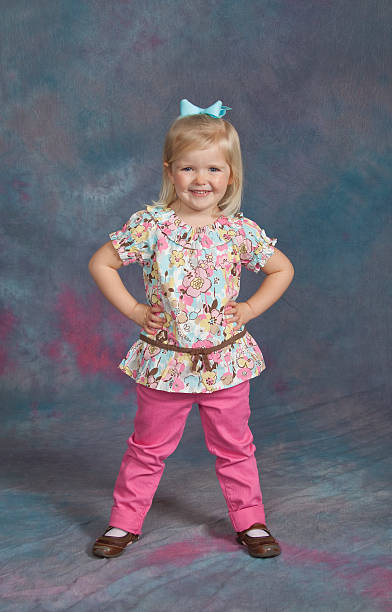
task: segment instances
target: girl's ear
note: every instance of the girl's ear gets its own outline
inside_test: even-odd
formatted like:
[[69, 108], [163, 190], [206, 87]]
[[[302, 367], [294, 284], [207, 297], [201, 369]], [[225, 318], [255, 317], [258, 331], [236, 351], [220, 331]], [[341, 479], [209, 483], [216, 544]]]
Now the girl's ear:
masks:
[[234, 181], [233, 173], [231, 169], [230, 170], [230, 176], [228, 181], [228, 185], [231, 185]]
[[173, 182], [173, 177], [171, 171], [170, 166], [168, 162], [163, 162], [163, 165], [166, 170], [168, 176], [171, 181]]

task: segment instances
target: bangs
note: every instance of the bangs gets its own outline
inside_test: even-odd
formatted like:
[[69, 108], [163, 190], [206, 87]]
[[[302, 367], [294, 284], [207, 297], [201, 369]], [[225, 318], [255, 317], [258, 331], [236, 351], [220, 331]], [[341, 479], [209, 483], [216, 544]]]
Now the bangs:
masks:
[[188, 117], [180, 118], [175, 121], [167, 136], [164, 151], [165, 161], [170, 164], [177, 158], [184, 153], [192, 149], [206, 149], [214, 145], [219, 145], [226, 156], [230, 147], [226, 132], [225, 125], [221, 119], [212, 118], [207, 115], [196, 115]]

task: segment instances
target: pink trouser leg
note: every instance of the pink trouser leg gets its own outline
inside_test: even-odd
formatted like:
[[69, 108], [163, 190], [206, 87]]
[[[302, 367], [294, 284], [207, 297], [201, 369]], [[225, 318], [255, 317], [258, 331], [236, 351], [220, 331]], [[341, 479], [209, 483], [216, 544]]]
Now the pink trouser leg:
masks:
[[141, 533], [143, 521], [150, 507], [165, 466], [164, 460], [176, 449], [182, 436], [187, 418], [193, 403], [198, 403], [208, 451], [216, 456], [216, 473], [229, 510], [229, 516], [236, 531], [242, 531], [256, 522], [265, 522], [265, 517], [252, 434], [248, 426], [249, 412], [249, 380], [233, 387], [211, 393], [184, 393], [160, 391], [136, 384], [138, 407], [134, 423], [134, 431], [128, 440], [128, 447], [123, 458], [113, 494], [114, 502], [110, 518], [110, 525], [135, 533]]
[[251, 431], [248, 425], [248, 420], [250, 415], [249, 398], [249, 380], [238, 385], [208, 394], [199, 394], [198, 400], [201, 419], [205, 435], [206, 444], [209, 451], [216, 456], [216, 473], [227, 504], [231, 521], [236, 531], [241, 531], [246, 529], [256, 522], [265, 523], [265, 515], [257, 465], [254, 454], [255, 448]]
[[195, 400], [193, 394], [160, 391], [136, 384], [138, 407], [134, 423], [134, 431], [128, 440], [128, 448], [124, 455], [116, 482], [113, 495], [114, 502], [110, 518], [110, 525], [135, 533], [140, 534], [144, 519], [150, 507], [165, 466], [164, 460], [177, 448], [183, 433], [187, 417]]

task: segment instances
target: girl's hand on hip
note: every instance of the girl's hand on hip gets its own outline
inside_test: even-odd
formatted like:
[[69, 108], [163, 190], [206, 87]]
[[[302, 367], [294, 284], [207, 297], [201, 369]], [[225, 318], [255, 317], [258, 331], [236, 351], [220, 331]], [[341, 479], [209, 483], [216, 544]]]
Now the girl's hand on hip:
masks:
[[224, 312], [227, 318], [227, 323], [235, 323], [236, 327], [240, 327], [245, 324], [256, 316], [254, 312], [250, 306], [247, 302], [240, 302], [230, 301], [226, 306]]
[[146, 304], [138, 303], [134, 307], [131, 314], [131, 319], [139, 325], [149, 334], [155, 334], [158, 330], [162, 328], [165, 320], [165, 319], [158, 314], [163, 312], [162, 307], [157, 305], [153, 306], [150, 306]]

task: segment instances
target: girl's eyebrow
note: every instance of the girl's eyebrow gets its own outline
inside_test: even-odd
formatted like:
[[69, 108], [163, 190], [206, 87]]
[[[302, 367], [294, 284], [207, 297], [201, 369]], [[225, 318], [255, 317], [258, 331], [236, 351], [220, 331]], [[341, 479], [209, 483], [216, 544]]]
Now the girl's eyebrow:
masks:
[[[207, 166], [212, 167], [223, 168], [224, 166], [224, 165], [220, 163], [215, 163], [214, 162], [206, 164]], [[196, 165], [188, 162], [179, 160], [179, 162], [178, 162], [180, 166], [186, 166], [184, 167]]]

